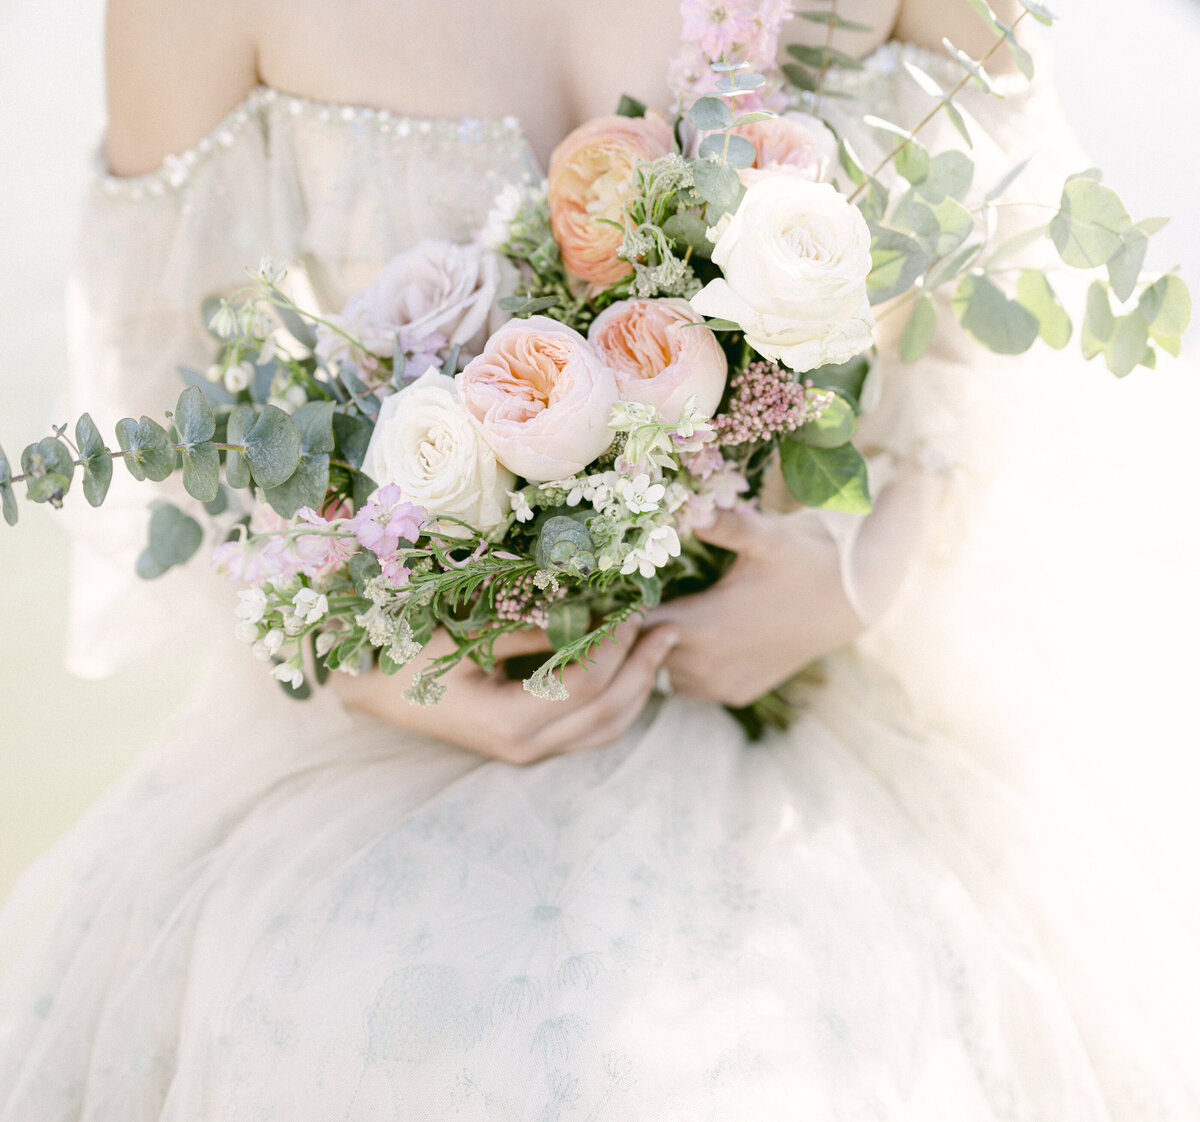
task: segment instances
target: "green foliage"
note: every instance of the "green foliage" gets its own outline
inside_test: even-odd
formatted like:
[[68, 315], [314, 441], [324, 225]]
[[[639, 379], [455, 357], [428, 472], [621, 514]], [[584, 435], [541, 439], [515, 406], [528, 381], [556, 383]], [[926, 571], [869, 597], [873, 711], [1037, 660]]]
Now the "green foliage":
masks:
[[838, 16], [833, 12], [813, 11], [795, 13], [801, 18], [830, 27], [846, 31], [869, 32], [873, 30], [872, 26], [858, 22], [850, 21]]
[[263, 409], [241, 442], [245, 449], [244, 454], [251, 474], [255, 482], [265, 490], [280, 486], [293, 474], [299, 462], [301, 449], [300, 432], [290, 416], [276, 407], [267, 404]]
[[1115, 323], [1108, 294], [1108, 287], [1102, 280], [1096, 280], [1089, 286], [1081, 335], [1082, 350], [1085, 356], [1091, 358], [1103, 352], [1113, 334]]
[[975, 227], [974, 217], [962, 204], [947, 196], [935, 205], [921, 201], [914, 190], [905, 196], [897, 210], [894, 220], [914, 233], [921, 249], [929, 259], [939, 259], [952, 253], [971, 235]]
[[698, 100], [689, 111], [687, 117], [701, 130], [707, 132], [724, 129], [730, 124], [730, 108], [723, 100], [712, 96], [706, 96]]
[[531, 297], [517, 295], [503, 298], [496, 302], [499, 309], [509, 313], [515, 318], [525, 318], [546, 311], [559, 303], [559, 296]]
[[915, 240], [898, 231], [873, 225], [871, 246], [872, 268], [866, 282], [870, 304], [875, 305], [908, 291], [924, 271], [927, 264], [927, 257]]
[[246, 435], [254, 424], [256, 415], [253, 407], [243, 404], [235, 407], [230, 413], [227, 424], [226, 437], [228, 443], [233, 446], [226, 451], [225, 474], [226, 483], [231, 487], [241, 489], [251, 487], [251, 477], [248, 463], [244, 454], [237, 449], [244, 446]]
[[981, 274], [967, 274], [961, 281], [953, 299], [953, 307], [956, 315], [965, 330], [980, 343], [999, 354], [1018, 354], [1028, 350], [1039, 335], [1039, 321], [1035, 316], [1000, 290], [989, 278]]
[[1053, 349], [1063, 349], [1068, 343], [1072, 333], [1072, 324], [1069, 316], [1059, 301], [1044, 273], [1031, 269], [1021, 271], [1017, 285], [1017, 302], [1037, 319], [1039, 326], [1039, 336]]
[[1036, 0], [1020, 0], [1022, 7], [1041, 23], [1048, 26], [1057, 18], [1047, 7]]
[[48, 502], [55, 507], [61, 507], [63, 496], [69, 488], [72, 480], [75, 466], [70, 450], [63, 442], [53, 437], [48, 437], [27, 447], [22, 454], [22, 468], [26, 477], [27, 495], [30, 500], [39, 503]]
[[931, 161], [928, 153], [925, 148], [915, 141], [911, 139], [898, 150], [895, 159], [896, 167], [899, 174], [911, 184], [915, 185], [924, 181], [928, 176], [931, 169]]
[[952, 149], [932, 157], [929, 175], [917, 186], [918, 193], [929, 203], [937, 204], [948, 198], [960, 201], [964, 200], [971, 187], [974, 176], [974, 162], [964, 153]]
[[11, 466], [2, 448], [0, 448], [0, 503], [5, 521], [11, 526], [17, 524], [19, 515], [15, 494], [12, 487], [12, 473]]
[[938, 261], [929, 267], [922, 285], [926, 291], [932, 291], [958, 276], [969, 267], [983, 249], [982, 244], [972, 244], [964, 247], [956, 253]]
[[985, 92], [995, 96], [999, 96], [999, 91], [991, 77], [981, 63], [957, 47], [948, 38], [942, 38], [942, 44], [950, 54]]
[[201, 544], [203, 536], [201, 528], [197, 522], [171, 503], [157, 502], [152, 505], [152, 513], [149, 525], [148, 544], [139, 557], [137, 563], [137, 574], [147, 580], [157, 578], [173, 567], [184, 563], [194, 554]]
[[106, 496], [113, 476], [112, 456], [90, 415], [85, 413], [78, 420], [76, 426], [76, 441], [84, 473], [83, 482], [83, 491], [86, 499], [92, 507], [100, 507]]
[[843, 363], [823, 366], [807, 373], [805, 377], [818, 387], [832, 389], [848, 400], [856, 411], [871, 367], [869, 359], [864, 355], [858, 355]]
[[707, 136], [699, 147], [699, 156], [703, 159], [723, 161], [727, 168], [747, 168], [753, 166], [756, 158], [756, 152], [752, 143], [743, 137], [724, 133]]
[[616, 111], [617, 115], [633, 118], [645, 117], [647, 106], [636, 98], [624, 94], [620, 97]]
[[215, 499], [219, 489], [220, 473], [219, 454], [212, 441], [215, 431], [215, 419], [211, 408], [198, 387], [189, 387], [183, 391], [178, 401], [173, 420], [179, 435], [180, 451], [183, 463], [183, 484], [188, 493], [199, 501], [207, 503]]
[[1086, 174], [1068, 179], [1063, 189], [1058, 212], [1049, 224], [1051, 240], [1065, 263], [1075, 268], [1093, 268], [1108, 264], [1125, 249], [1125, 235], [1133, 226], [1125, 207], [1116, 193]]
[[1138, 311], [1146, 322], [1151, 336], [1155, 342], [1174, 355], [1178, 355], [1181, 336], [1190, 323], [1192, 306], [1189, 290], [1184, 282], [1175, 274], [1166, 274], [1144, 290], [1139, 300]]
[[1124, 377], [1143, 361], [1146, 354], [1149, 337], [1148, 329], [1144, 319], [1136, 310], [1116, 318], [1113, 331], [1104, 350], [1106, 364], [1111, 373], [1119, 377]]
[[831, 403], [825, 407], [817, 418], [808, 422], [791, 434], [792, 438], [800, 441], [810, 447], [830, 449], [843, 445], [853, 437], [857, 429], [856, 413], [852, 405], [841, 396], [834, 394]]
[[796, 441], [787, 440], [781, 443], [781, 466], [785, 480], [793, 496], [805, 506], [866, 514], [871, 508], [866, 464], [858, 450], [850, 443], [834, 448], [818, 448]]
[[693, 165], [695, 188], [697, 194], [706, 202], [720, 211], [733, 211], [739, 202], [744, 191], [736, 172], [732, 167], [723, 165], [713, 160], [696, 160]]
[[557, 651], [581, 639], [590, 630], [590, 610], [584, 602], [567, 600], [556, 602], [549, 607], [547, 633], [552, 648]]
[[696, 255], [706, 258], [710, 258], [713, 247], [707, 236], [707, 223], [697, 216], [686, 212], [680, 212], [665, 221], [662, 228], [667, 237], [678, 247], [691, 247]]
[[924, 354], [936, 330], [938, 319], [936, 308], [928, 295], [922, 294], [918, 298], [910, 315], [900, 341], [899, 354], [902, 361], [909, 362], [917, 360]]
[[120, 448], [128, 454], [123, 458], [126, 466], [135, 479], [140, 481], [147, 479], [157, 482], [167, 478], [174, 470], [176, 465], [176, 451], [166, 431], [150, 418], [143, 416], [139, 422], [127, 417], [117, 423], [116, 432]]
[[358, 416], [340, 411], [333, 413], [332, 424], [336, 448], [339, 458], [350, 463], [356, 468], [361, 468], [369, 443], [372, 430], [370, 425]]
[[334, 449], [334, 402], [309, 402], [296, 409], [291, 419], [299, 433], [300, 449], [298, 462], [292, 474], [281, 485], [266, 490], [266, 498], [273, 508], [285, 518], [292, 518], [301, 507], [319, 508], [329, 488], [330, 456]]
[[572, 572], [585, 577], [596, 569], [595, 545], [587, 528], [574, 518], [555, 514], [541, 523], [534, 551], [534, 562], [539, 569]]
[[787, 47], [787, 53], [798, 62], [818, 70], [833, 68], [848, 70], [860, 70], [864, 67], [859, 60], [843, 52], [828, 46], [810, 46], [799, 44], [792, 44]]

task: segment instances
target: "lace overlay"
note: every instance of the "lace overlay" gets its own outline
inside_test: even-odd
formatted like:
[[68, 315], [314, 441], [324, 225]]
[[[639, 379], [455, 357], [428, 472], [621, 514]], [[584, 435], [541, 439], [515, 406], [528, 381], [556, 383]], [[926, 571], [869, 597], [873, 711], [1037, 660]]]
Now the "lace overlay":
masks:
[[[0, 923], [1, 940], [65, 880], [67, 901], [0, 986], [0, 1122], [329, 1122], [389, 1118], [644, 1122], [649, 1119], [1143, 1122], [1194, 1119], [1200, 1108], [1200, 979], [1195, 920], [1183, 908], [1188, 869], [1145, 837], [1110, 798], [1100, 760], [1133, 760], [1162, 784], [1190, 728], [1162, 695], [1146, 692], [1133, 724], [1123, 723], [1097, 642], [1095, 603], [1105, 603], [1104, 630], [1155, 617], [1183, 593], [1161, 570], [1113, 570], [1111, 554], [1063, 551], [1057, 518], [1043, 501], [1048, 470], [1056, 480], [1091, 472], [1106, 489], [1112, 474], [1071, 444], [1068, 456], [1038, 451], [1066, 417], [1086, 429], [1098, 414], [1083, 402], [1117, 400], [1070, 359], [991, 360], [944, 319], [928, 360], [903, 367], [881, 342], [884, 389], [863, 436], [882, 468], [939, 451], [949, 514], [897, 602], [854, 647], [831, 658], [789, 735], [751, 747], [721, 711], [679, 698], [652, 705], [620, 741], [520, 770], [342, 712], [327, 693], [302, 706], [286, 700], [231, 639], [232, 596], [203, 571], [139, 589], [126, 579], [143, 529], [143, 494], [127, 491], [126, 524], [104, 519], [106, 555], [85, 551], [87, 607], [75, 624], [81, 660], [94, 671], [129, 652], [104, 643], [106, 633], [149, 640], [164, 626], [213, 652], [213, 680], [127, 780], [24, 882]], [[240, 284], [263, 253], [290, 258], [331, 306], [420, 236], [468, 237], [503, 184], [536, 174], [520, 134], [507, 124], [428, 124], [258, 92], [194, 152], [134, 181], [94, 181], [79, 283], [75, 286], [77, 394], [105, 425], [133, 406], [170, 407], [176, 364], [203, 368], [211, 345], [197, 311], [204, 297]], [[964, 99], [976, 128], [977, 189], [985, 190], [1033, 147], [1075, 158], [1045, 93]], [[875, 55], [863, 75], [839, 77], [858, 109], [904, 122], [920, 118], [929, 102], [895, 64], [909, 55], [895, 47]], [[1072, 667], [1092, 689], [1090, 707], [1063, 708], [1053, 641], [1071, 640]], [[1087, 581], [1136, 580], [1144, 619], [1127, 622]], [[1144, 654], [1155, 649], [1156, 634], [1131, 630], [1116, 647], [1171, 688], [1180, 676]], [[1063, 572], [1083, 588], [1086, 612], [1064, 613], [1054, 599]], [[856, 129], [852, 141], [866, 159], [877, 139]], [[1139, 688], [1138, 668], [1122, 662], [1123, 690]], [[834, 528], [853, 558], [855, 525]]]

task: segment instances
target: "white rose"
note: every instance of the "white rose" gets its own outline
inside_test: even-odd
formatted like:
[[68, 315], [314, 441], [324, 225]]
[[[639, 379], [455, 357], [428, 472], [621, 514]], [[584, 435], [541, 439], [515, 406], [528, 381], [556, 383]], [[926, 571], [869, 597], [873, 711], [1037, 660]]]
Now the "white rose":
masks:
[[874, 321], [864, 284], [871, 267], [870, 232], [859, 210], [831, 186], [783, 174], [751, 184], [711, 255], [725, 276], [710, 282], [690, 300], [694, 309], [705, 316], [728, 319], [740, 325], [750, 345], [763, 356], [802, 373], [830, 363], [843, 362], [871, 346]]
[[[515, 487], [515, 476], [502, 466], [458, 402], [455, 381], [431, 368], [413, 383], [384, 401], [364, 459], [363, 471], [380, 485], [398, 484], [406, 500], [426, 508], [433, 515], [454, 516], [486, 534], [504, 521], [510, 508], [509, 492]], [[452, 522], [439, 527], [444, 533], [462, 533]]]
[[[427, 239], [392, 258], [371, 284], [350, 298], [341, 314], [327, 318], [361, 340], [370, 355], [390, 359], [398, 342], [403, 352], [426, 357], [458, 345], [468, 359], [478, 352], [501, 281], [500, 258], [477, 244], [460, 245], [449, 241]], [[349, 346], [341, 336], [322, 325], [318, 330], [317, 351], [329, 360], [344, 357]], [[366, 357], [358, 353], [353, 359], [360, 362]]]

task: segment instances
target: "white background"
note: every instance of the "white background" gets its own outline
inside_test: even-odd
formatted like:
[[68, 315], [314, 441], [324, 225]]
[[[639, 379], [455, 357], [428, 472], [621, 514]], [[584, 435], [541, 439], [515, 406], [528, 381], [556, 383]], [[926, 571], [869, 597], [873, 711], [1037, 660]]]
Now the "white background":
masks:
[[[102, 124], [101, 0], [0, 0], [0, 364], [0, 440], [11, 460], [52, 421], [75, 420], [52, 415], [55, 393], [66, 361], [62, 295], [85, 170]], [[60, 835], [132, 759], [182, 697], [187, 678], [182, 665], [133, 668], [107, 683], [78, 682], [61, 669], [66, 542], [50, 511], [22, 502], [22, 522], [14, 531], [0, 524], [0, 900], [22, 868]], [[1198, 187], [1196, 121], [1200, 119], [1200, 85], [1192, 76], [1200, 59], [1200, 0], [1144, 0], [1135, 6], [1118, 0], [1058, 0], [1062, 19], [1053, 34], [1061, 96], [1085, 144], [1137, 218], [1160, 214], [1175, 216], [1149, 263], [1159, 269], [1180, 264], [1193, 287], [1200, 286], [1200, 217], [1195, 204]], [[219, 719], [214, 717], [214, 750], [221, 750]]]

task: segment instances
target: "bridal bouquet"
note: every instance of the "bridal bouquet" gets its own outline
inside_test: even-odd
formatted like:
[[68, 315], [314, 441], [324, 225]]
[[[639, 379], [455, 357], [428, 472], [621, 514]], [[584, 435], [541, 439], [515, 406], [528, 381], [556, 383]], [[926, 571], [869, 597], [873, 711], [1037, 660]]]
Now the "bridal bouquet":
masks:
[[[1067, 344], [1072, 325], [1043, 271], [1021, 270], [1013, 292], [1003, 290], [998, 263], [1031, 241], [1048, 236], [1066, 265], [1107, 271], [1091, 285], [1082, 345], [1119, 375], [1177, 346], [1191, 309], [1186, 287], [1174, 274], [1143, 281], [1140, 267], [1157, 221], [1135, 224], [1094, 170], [1068, 180], [1053, 220], [1000, 247], [989, 245], [991, 211], [1020, 171], [971, 202], [972, 161], [959, 149], [930, 154], [911, 129], [872, 118], [865, 123], [897, 136], [888, 156], [871, 171], [819, 118], [829, 69], [859, 65], [831, 48], [791, 47], [793, 61], [777, 72], [772, 64], [787, 4], [726, 5], [717, 16], [684, 0], [685, 50], [672, 76], [687, 111], [673, 120], [633, 102], [572, 132], [555, 150], [545, 185], [506, 189], [473, 244], [425, 241], [400, 254], [339, 312], [320, 314], [297, 301], [285, 267], [264, 261], [247, 289], [206, 309], [218, 346], [215, 364], [184, 391], [166, 427], [147, 417], [120, 421], [113, 452], [88, 416], [25, 449], [17, 476], [0, 451], [0, 496], [7, 521], [17, 520], [13, 482], [25, 481], [30, 499], [60, 504], [78, 468], [88, 502], [103, 502], [117, 457], [137, 479], [161, 480], [181, 471], [183, 488], [222, 526], [212, 563], [241, 583], [237, 632], [298, 697], [331, 671], [396, 670], [417, 658], [437, 627], [454, 637], [456, 650], [421, 665], [405, 695], [416, 704], [437, 702], [445, 672], [465, 656], [491, 669], [497, 638], [523, 627], [545, 628], [552, 651], [524, 679], [535, 696], [564, 698], [560, 669], [583, 659], [624, 621], [668, 598], [711, 586], [731, 560], [693, 535], [720, 510], [758, 501], [767, 471], [777, 466], [799, 504], [868, 513], [867, 467], [853, 442], [859, 413], [871, 405], [873, 308], [907, 312], [900, 356], [919, 359], [938, 324], [933, 293], [954, 283], [953, 311], [969, 334], [1000, 353]], [[199, 521], [176, 505], [157, 502], [138, 571], [151, 578], [192, 556], [205, 537]], [[910, 72], [971, 142], [953, 97], [967, 80], [990, 84], [984, 64], [947, 45], [966, 72], [949, 92], [913, 65]], [[1025, 70], [1029, 57], [981, 0], [970, 0]], [[833, 29], [849, 26], [833, 5], [801, 15]], [[754, 730], [781, 711], [767, 699], [744, 717]], [[1031, 0], [1024, 14], [1050, 18]], [[1111, 296], [1132, 307], [1114, 314]]]

